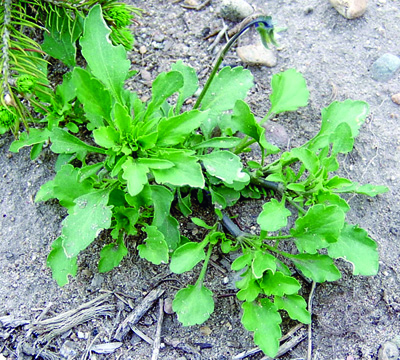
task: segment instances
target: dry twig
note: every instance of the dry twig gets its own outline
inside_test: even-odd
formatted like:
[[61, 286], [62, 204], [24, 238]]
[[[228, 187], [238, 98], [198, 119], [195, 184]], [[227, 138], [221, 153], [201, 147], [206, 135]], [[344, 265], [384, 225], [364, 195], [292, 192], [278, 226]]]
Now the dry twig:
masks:
[[164, 313], [164, 302], [162, 298], [160, 298], [159, 301], [159, 316], [155, 338], [153, 348], [152, 360], [157, 360], [159, 354], [161, 342], [161, 330], [163, 321]]
[[[310, 323], [308, 326], [308, 343], [307, 360], [311, 360], [312, 356], [312, 322], [310, 322]], [[314, 293], [316, 286], [316, 282], [314, 281], [313, 280], [311, 290], [309, 295], [308, 304], [308, 310], [311, 315], [312, 315], [312, 302]]]

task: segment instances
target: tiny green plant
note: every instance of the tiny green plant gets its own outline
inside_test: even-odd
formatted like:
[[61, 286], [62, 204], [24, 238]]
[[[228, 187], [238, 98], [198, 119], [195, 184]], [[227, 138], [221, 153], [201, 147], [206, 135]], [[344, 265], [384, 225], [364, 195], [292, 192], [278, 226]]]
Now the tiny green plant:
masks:
[[[215, 251], [238, 254], [231, 269], [240, 273], [237, 296], [242, 303], [244, 328], [254, 333], [254, 341], [267, 356], [274, 357], [278, 350], [283, 312], [291, 319], [308, 324], [312, 321], [305, 299], [300, 295], [301, 283], [296, 277], [294, 269], [313, 282], [336, 281], [342, 276], [334, 261], [340, 258], [352, 263], [354, 275], [375, 275], [378, 270], [377, 245], [362, 228], [345, 221], [350, 206], [341, 195], [350, 193], [375, 196], [388, 190], [385, 186], [362, 185], [334, 174], [340, 167], [338, 156], [351, 152], [356, 137], [369, 112], [366, 102], [349, 100], [333, 103], [322, 111], [321, 130], [302, 146], [284, 152], [266, 141], [263, 124], [277, 114], [307, 106], [309, 94], [303, 76], [293, 69], [274, 75], [271, 82], [270, 109], [259, 123], [244, 100], [253, 83], [251, 72], [240, 67], [218, 69], [221, 60], [237, 38], [251, 26], [256, 25], [266, 45], [273, 42], [273, 28], [270, 17], [261, 17], [251, 22], [228, 44], [193, 108], [189, 110], [184, 102], [196, 93], [199, 86], [196, 71], [179, 61], [172, 65], [172, 71], [159, 74], [152, 86], [152, 96], [148, 103], [142, 102], [135, 93], [124, 88], [124, 82], [131, 74], [125, 48], [108, 42], [111, 31], [104, 21], [101, 8], [98, 4], [91, 9], [83, 24], [83, 35], [79, 41], [88, 68], [75, 67], [57, 88], [59, 111], [46, 120], [52, 125], [42, 129], [32, 129], [12, 144], [11, 150], [16, 152], [23, 146], [40, 146], [49, 138], [52, 152], [59, 154], [55, 178], [42, 186], [36, 196], [36, 202], [56, 198], [69, 212], [63, 222], [61, 234], [54, 242], [47, 261], [58, 284], [63, 287], [76, 274], [78, 257], [98, 236], [101, 231], [109, 229], [113, 241], [101, 249], [98, 267], [100, 272], [109, 271], [120, 264], [127, 252], [127, 241], [141, 232], [144, 239], [137, 248], [139, 256], [155, 264], [168, 263], [172, 272], [179, 274], [191, 270], [201, 262], [202, 267], [196, 282], [178, 291], [173, 302], [173, 308], [182, 324], [186, 326], [204, 323], [214, 311], [213, 292], [204, 285], [210, 256]], [[260, 229], [258, 236], [243, 232], [229, 218], [227, 210], [243, 198], [259, 199], [265, 202], [257, 219]], [[190, 240], [181, 235], [177, 215], [178, 211], [205, 230], [206, 236], [200, 241]], [[66, 110], [81, 109], [78, 124], [91, 131], [95, 145], [86, 143], [71, 133], [78, 130], [66, 122]], [[197, 217], [191, 205], [194, 200], [212, 208], [214, 216], [211, 223]], [[251, 144], [258, 144], [262, 155], [259, 161], [245, 160]], [[0, 112], [1, 119], [6, 123], [14, 121], [7, 115]], [[27, 80], [20, 85], [29, 88], [36, 85]]]

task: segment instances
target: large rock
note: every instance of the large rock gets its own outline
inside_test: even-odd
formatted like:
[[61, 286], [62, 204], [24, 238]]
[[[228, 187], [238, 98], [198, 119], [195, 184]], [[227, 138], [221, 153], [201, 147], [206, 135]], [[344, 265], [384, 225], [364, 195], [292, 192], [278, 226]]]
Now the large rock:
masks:
[[251, 15], [254, 11], [251, 5], [244, 0], [222, 0], [220, 11], [220, 15], [224, 18], [233, 21], [239, 21]]
[[337, 11], [343, 16], [348, 19], [353, 19], [357, 18], [361, 16], [365, 13], [368, 4], [368, 0], [330, 0], [330, 2]]

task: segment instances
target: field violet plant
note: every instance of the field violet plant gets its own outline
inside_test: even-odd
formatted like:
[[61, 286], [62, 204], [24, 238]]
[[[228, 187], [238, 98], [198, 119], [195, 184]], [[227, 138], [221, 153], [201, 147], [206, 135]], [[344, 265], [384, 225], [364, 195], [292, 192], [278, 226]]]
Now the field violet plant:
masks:
[[[86, 126], [93, 136], [86, 142], [71, 133], [71, 127], [62, 127], [54, 114], [52, 127], [33, 129], [11, 145], [11, 151], [18, 151], [21, 147], [41, 144], [49, 137], [52, 152], [59, 154], [54, 179], [43, 185], [36, 196], [36, 202], [56, 198], [69, 212], [63, 221], [61, 235], [54, 241], [47, 262], [57, 283], [63, 287], [77, 271], [77, 258], [97, 237], [104, 230], [109, 230], [113, 241], [100, 251], [99, 272], [109, 271], [120, 264], [127, 252], [127, 243], [133, 235], [143, 239], [137, 247], [139, 256], [154, 264], [169, 263], [171, 271], [178, 274], [192, 270], [197, 264], [202, 263], [202, 268], [196, 282], [178, 291], [172, 306], [184, 326], [200, 324], [207, 320], [214, 310], [213, 292], [204, 285], [210, 256], [214, 252], [238, 254], [231, 269], [240, 273], [237, 296], [242, 303], [242, 322], [245, 328], [254, 333], [254, 342], [269, 356], [274, 357], [280, 346], [282, 313], [305, 324], [312, 322], [304, 298], [299, 293], [301, 286], [296, 271], [314, 282], [336, 281], [342, 276], [334, 261], [340, 258], [352, 263], [354, 275], [375, 275], [378, 270], [377, 246], [364, 229], [345, 221], [350, 207], [341, 194], [355, 193], [372, 196], [388, 191], [384, 186], [362, 185], [334, 174], [339, 168], [338, 156], [351, 151], [356, 137], [368, 114], [369, 108], [365, 102], [349, 100], [333, 103], [322, 111], [321, 129], [313, 138], [301, 146], [285, 152], [267, 142], [262, 124], [277, 114], [307, 106], [309, 94], [304, 78], [294, 68], [272, 76], [269, 111], [259, 123], [244, 100], [253, 83], [251, 72], [240, 67], [218, 69], [220, 60], [192, 110], [187, 108], [184, 101], [195, 94], [199, 86], [195, 70], [179, 61], [172, 65], [171, 71], [159, 74], [152, 85], [152, 96], [148, 103], [142, 102], [135, 93], [124, 88], [124, 82], [130, 75], [130, 65], [123, 47], [113, 45], [109, 40], [110, 30], [104, 21], [100, 6], [94, 6], [84, 21], [83, 35], [79, 42], [88, 68], [76, 67], [57, 89], [60, 109], [80, 108], [79, 127]], [[253, 198], [263, 202], [262, 210], [258, 215], [259, 235], [244, 233], [229, 218], [227, 210], [244, 198]], [[273, 43], [273, 29], [269, 17], [261, 17], [247, 24], [222, 53], [222, 58], [235, 40], [251, 26], [256, 26], [265, 44]], [[177, 215], [178, 211], [206, 231], [202, 241], [190, 240], [181, 235]], [[199, 218], [191, 207], [194, 201], [212, 209], [213, 220]], [[262, 154], [260, 161], [248, 160], [249, 145], [258, 144]]]

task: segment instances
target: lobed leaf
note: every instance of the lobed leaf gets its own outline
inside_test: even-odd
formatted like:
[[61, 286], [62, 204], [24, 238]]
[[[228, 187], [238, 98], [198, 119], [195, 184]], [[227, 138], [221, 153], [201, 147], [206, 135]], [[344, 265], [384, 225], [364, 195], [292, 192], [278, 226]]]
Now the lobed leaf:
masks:
[[114, 268], [118, 266], [122, 260], [128, 253], [128, 251], [125, 245], [122, 239], [116, 243], [112, 243], [104, 246], [100, 253], [100, 260], [98, 265], [98, 269], [100, 273], [102, 273], [110, 271]]
[[212, 296], [212, 292], [200, 283], [195, 285], [189, 285], [185, 288], [178, 291], [172, 304], [173, 310], [177, 313], [179, 321], [185, 326], [190, 326], [198, 324], [201, 324], [208, 319], [210, 315], [214, 310], [214, 302]]
[[290, 211], [285, 207], [285, 202], [279, 202], [275, 199], [272, 198], [271, 200], [263, 205], [263, 211], [258, 215], [257, 222], [260, 226], [262, 230], [267, 231], [276, 231], [286, 226], [287, 226], [287, 218], [292, 215]]
[[274, 303], [279, 310], [285, 310], [289, 315], [291, 319], [300, 321], [305, 324], [311, 324], [311, 315], [307, 309], [307, 304], [303, 297], [299, 295], [287, 295], [282, 297], [278, 296], [274, 296]]
[[200, 243], [192, 242], [186, 243], [175, 250], [171, 257], [170, 268], [171, 271], [177, 274], [192, 270], [199, 262], [205, 259], [205, 255], [204, 248], [207, 245], [208, 241], [204, 241]]
[[269, 270], [273, 273], [275, 272], [276, 268], [276, 266], [275, 257], [268, 253], [265, 253], [259, 250], [253, 254], [252, 268], [252, 272], [254, 276], [256, 279], [260, 279], [263, 275], [265, 271]]
[[122, 166], [123, 172], [122, 178], [127, 180], [127, 184], [128, 192], [132, 197], [140, 193], [148, 182], [147, 174], [150, 172], [149, 168], [145, 165], [141, 164], [137, 161], [135, 161], [132, 157], [128, 157]]
[[241, 321], [245, 328], [249, 331], [254, 332], [254, 341], [265, 354], [273, 358], [276, 356], [279, 348], [279, 340], [281, 336], [281, 330], [279, 326], [282, 320], [276, 307], [269, 299], [265, 298], [258, 301], [249, 302], [245, 302], [242, 304], [243, 314]]
[[147, 237], [144, 244], [138, 246], [139, 256], [143, 258], [156, 265], [160, 265], [162, 263], [168, 263], [169, 257], [169, 249], [163, 234], [154, 226], [146, 226], [143, 230], [147, 233]]
[[275, 273], [271, 271], [264, 272], [264, 274], [260, 285], [264, 292], [267, 296], [274, 295], [280, 296], [296, 294], [300, 290], [301, 286], [299, 282], [294, 278], [288, 275], [286, 275], [280, 271], [276, 271]]

